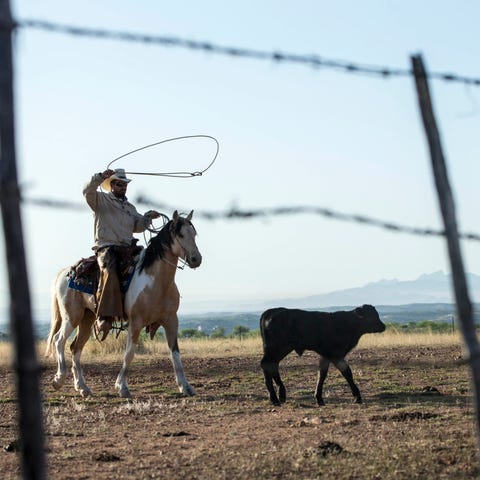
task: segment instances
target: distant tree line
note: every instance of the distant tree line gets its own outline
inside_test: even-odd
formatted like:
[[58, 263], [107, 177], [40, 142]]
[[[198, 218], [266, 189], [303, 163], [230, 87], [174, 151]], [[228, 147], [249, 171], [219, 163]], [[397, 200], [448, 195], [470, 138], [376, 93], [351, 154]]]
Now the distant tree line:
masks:
[[[414, 322], [413, 321], [406, 323], [386, 323], [387, 329], [390, 329], [396, 331], [408, 333], [451, 333], [456, 331], [456, 326], [455, 322], [434, 321], [430, 320], [422, 320], [424, 321]], [[480, 327], [478, 324], [476, 328]]]
[[235, 325], [231, 333], [227, 334], [225, 327], [215, 327], [209, 334], [200, 328], [188, 328], [179, 330], [179, 338], [210, 338], [214, 339], [223, 338], [238, 338], [240, 339], [250, 337], [254, 337], [259, 335], [259, 330], [252, 330], [248, 327], [243, 325]]
[[[230, 333], [227, 333], [226, 328], [219, 326], [215, 327], [209, 334], [200, 327], [196, 328], [191, 328], [180, 329], [178, 333], [178, 338], [188, 338], [197, 339], [208, 338], [212, 339], [233, 338], [243, 339], [249, 337], [255, 337], [260, 335], [259, 330], [252, 330], [248, 327], [243, 325], [235, 325]], [[164, 333], [163, 329], [159, 329], [156, 334], [156, 338], [164, 338]], [[147, 338], [148, 335], [144, 330], [140, 336]]]
[[[388, 329], [394, 330], [399, 332], [412, 333], [450, 333], [456, 331], [457, 328], [455, 322], [451, 322], [427, 320], [423, 320], [418, 322], [412, 321], [405, 323], [400, 323], [394, 322], [390, 323], [386, 323]], [[186, 328], [179, 331], [179, 338], [238, 338], [255, 337], [260, 335], [259, 329], [252, 330], [248, 327], [243, 325], [235, 325], [231, 333], [227, 334], [225, 328], [220, 326], [213, 329], [210, 334], [204, 331], [200, 328]], [[480, 329], [480, 324], [477, 324], [477, 328]]]
[[[190, 327], [179, 330], [179, 338], [186, 338], [201, 339], [204, 338], [219, 339], [226, 338], [236, 338], [240, 339], [254, 337], [261, 335], [258, 329], [251, 329], [250, 327], [240, 324], [236, 324], [231, 330], [227, 327], [217, 326], [208, 332], [204, 330], [200, 326], [196, 328]], [[438, 320], [440, 321], [430, 320], [412, 321], [403, 323], [397, 322], [385, 322], [388, 330], [407, 333], [451, 333], [457, 330], [457, 326], [452, 317], [452, 321]], [[0, 331], [0, 342], [6, 342], [11, 340], [10, 335]], [[165, 339], [164, 331], [160, 328], [156, 333], [155, 338], [160, 339]], [[142, 341], [148, 339], [149, 335], [144, 329], [139, 336]], [[46, 335], [42, 330], [36, 334], [36, 339], [44, 339]], [[476, 323], [476, 328], [480, 333], [480, 323]]]
[[[194, 328], [193, 327], [180, 329], [178, 334], [179, 338], [204, 339], [208, 339], [236, 338], [241, 339], [254, 337], [258, 337], [260, 333], [258, 329], [253, 330], [246, 326], [242, 325], [235, 325], [230, 333], [227, 333], [227, 329], [221, 326], [217, 326], [209, 333], [204, 330], [200, 327]], [[416, 322], [412, 321], [405, 323], [390, 322], [386, 324], [388, 330], [404, 333], [452, 333], [458, 328], [454, 322], [424, 320]], [[164, 338], [164, 333], [162, 329], [158, 329], [156, 336], [158, 338]], [[477, 329], [480, 329], [480, 324], [477, 324]], [[141, 334], [146, 338], [148, 334]]]

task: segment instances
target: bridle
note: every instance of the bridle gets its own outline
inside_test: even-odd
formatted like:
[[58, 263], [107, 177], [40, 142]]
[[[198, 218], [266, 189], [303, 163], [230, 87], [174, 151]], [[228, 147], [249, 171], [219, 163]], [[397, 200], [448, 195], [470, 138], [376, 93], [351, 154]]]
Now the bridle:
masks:
[[[184, 253], [185, 258], [180, 257], [179, 255], [178, 259], [181, 263], [181, 265], [176, 264], [172, 262], [165, 258], [160, 258], [163, 262], [180, 270], [184, 270], [185, 266], [189, 264], [185, 259], [187, 256], [186, 250], [178, 238], [178, 236], [175, 236], [181, 247]], [[152, 234], [156, 234], [165, 227], [165, 225], [171, 220], [168, 216], [160, 212], [160, 218], [162, 219], [163, 223], [160, 228], [156, 228], [152, 226], [145, 229]], [[144, 236], [145, 243], [149, 243], [146, 240]]]
[[185, 248], [180, 241], [176, 235], [176, 239], [180, 245], [182, 249], [184, 254], [184, 258], [183, 259], [180, 255], [178, 258], [179, 261], [182, 262], [182, 265], [176, 265], [168, 260], [164, 258], [161, 258], [164, 262], [177, 268], [181, 270], [184, 270], [185, 266], [189, 264], [188, 263], [185, 259], [187, 258], [187, 253]]
[[175, 264], [167, 259], [165, 258], [161, 258], [164, 262], [175, 267], [180, 270], [184, 270], [185, 266], [189, 264], [188, 263], [186, 259], [187, 257], [187, 252], [186, 248], [182, 245], [182, 243], [177, 235], [175, 235], [175, 239], [179, 244], [181, 248], [183, 253], [183, 257], [178, 255], [178, 259], [181, 263], [181, 265]]

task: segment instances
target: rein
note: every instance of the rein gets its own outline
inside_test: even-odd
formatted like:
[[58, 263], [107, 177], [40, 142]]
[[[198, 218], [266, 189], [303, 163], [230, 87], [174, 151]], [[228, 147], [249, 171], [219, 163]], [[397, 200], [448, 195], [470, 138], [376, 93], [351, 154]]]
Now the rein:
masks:
[[161, 258], [160, 260], [180, 270], [184, 270], [185, 266], [187, 263], [185, 260], [179, 257], [179, 260], [184, 263], [180, 267], [178, 264], [176, 265], [168, 260], [164, 258]]

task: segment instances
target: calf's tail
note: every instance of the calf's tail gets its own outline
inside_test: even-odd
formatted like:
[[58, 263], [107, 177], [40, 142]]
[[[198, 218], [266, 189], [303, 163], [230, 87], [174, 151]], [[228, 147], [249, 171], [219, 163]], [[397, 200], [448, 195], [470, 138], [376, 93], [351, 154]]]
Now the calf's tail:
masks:
[[263, 346], [265, 351], [266, 341], [267, 330], [266, 327], [268, 322], [271, 318], [271, 316], [272, 310], [270, 309], [265, 311], [264, 311], [261, 316], [259, 321], [259, 325]]

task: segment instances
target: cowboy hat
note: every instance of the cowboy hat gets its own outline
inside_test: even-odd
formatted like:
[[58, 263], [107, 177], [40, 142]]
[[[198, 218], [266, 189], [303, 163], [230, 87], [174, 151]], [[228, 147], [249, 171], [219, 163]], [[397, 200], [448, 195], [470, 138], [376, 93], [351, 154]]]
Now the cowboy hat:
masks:
[[113, 174], [102, 182], [100, 186], [104, 190], [110, 191], [110, 185], [111, 181], [116, 180], [122, 181], [123, 182], [128, 183], [132, 180], [126, 177], [125, 170], [120, 168], [114, 170], [115, 173]]

